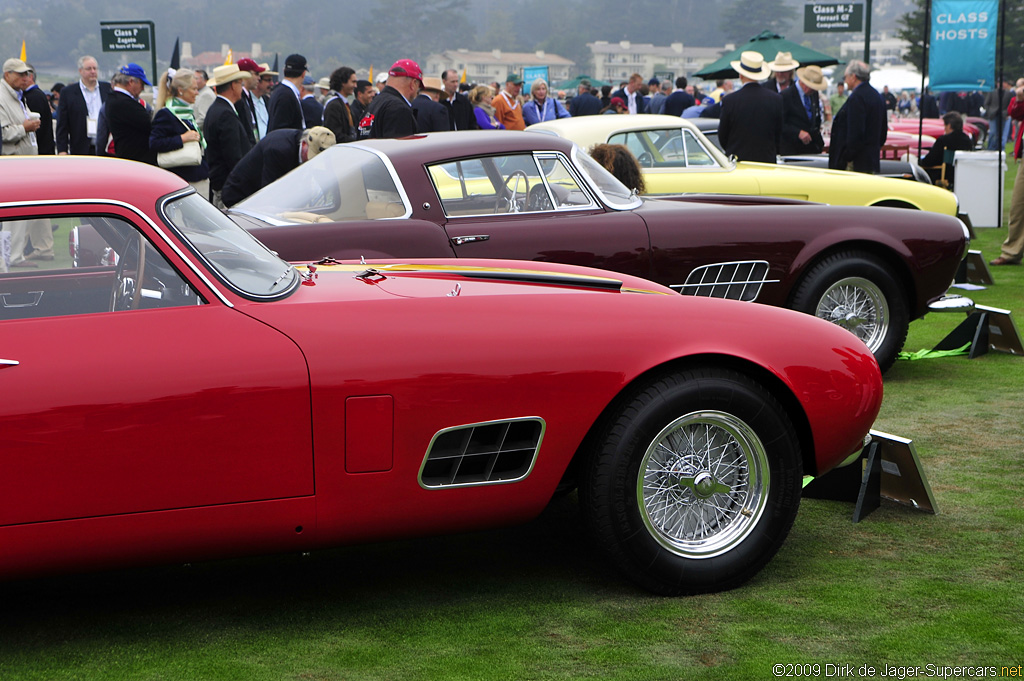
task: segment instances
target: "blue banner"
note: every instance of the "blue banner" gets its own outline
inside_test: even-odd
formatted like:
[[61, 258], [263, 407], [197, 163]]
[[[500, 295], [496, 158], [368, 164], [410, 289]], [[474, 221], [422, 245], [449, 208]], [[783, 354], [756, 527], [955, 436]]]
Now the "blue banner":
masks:
[[989, 90], [995, 88], [995, 72], [998, 8], [998, 0], [933, 0], [929, 43], [929, 86], [932, 91], [962, 91]]
[[523, 76], [525, 84], [524, 91], [528, 92], [534, 80], [541, 78], [547, 82], [548, 80], [549, 66], [535, 66], [533, 67], [523, 67]]

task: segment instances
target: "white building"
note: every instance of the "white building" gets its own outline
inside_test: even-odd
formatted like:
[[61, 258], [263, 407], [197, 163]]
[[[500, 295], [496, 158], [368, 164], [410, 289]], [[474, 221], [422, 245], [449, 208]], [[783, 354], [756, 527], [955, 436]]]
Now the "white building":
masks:
[[547, 66], [549, 70], [549, 81], [556, 82], [569, 79], [575, 62], [560, 56], [539, 51], [527, 53], [507, 52], [497, 49], [489, 51], [473, 51], [462, 48], [429, 55], [423, 65], [425, 75], [439, 77], [444, 70], [453, 69], [461, 73], [466, 72], [466, 82], [485, 83], [497, 82], [503, 84], [508, 73], [516, 73], [521, 75], [525, 67], [540, 67]]
[[[907, 66], [903, 55], [909, 51], [910, 43], [904, 40], [883, 33], [877, 38], [872, 38], [870, 45], [870, 58], [869, 62], [872, 67], [895, 66]], [[846, 62], [852, 60], [864, 60], [864, 40], [840, 42], [840, 60]]]
[[598, 41], [587, 44], [592, 54], [593, 68], [591, 73], [595, 78], [615, 84], [627, 79], [632, 73], [639, 73], [648, 78], [656, 72], [672, 72], [674, 77], [688, 76], [715, 61], [726, 51], [734, 49], [731, 45], [721, 48], [697, 47], [685, 47], [680, 41], [665, 47], [645, 43], [633, 43], [625, 40], [617, 43]]

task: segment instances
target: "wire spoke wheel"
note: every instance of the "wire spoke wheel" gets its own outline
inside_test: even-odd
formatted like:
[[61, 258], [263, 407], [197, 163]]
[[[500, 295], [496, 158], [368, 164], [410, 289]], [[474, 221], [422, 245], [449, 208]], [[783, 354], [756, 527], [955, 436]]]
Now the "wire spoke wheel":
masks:
[[763, 511], [770, 480], [767, 458], [761, 441], [748, 425], [725, 412], [703, 411], [684, 415], [666, 426], [654, 439], [641, 461], [637, 497], [644, 523], [660, 544], [677, 555], [694, 558], [706, 558], [718, 555], [744, 539], [758, 521]]
[[860, 277], [848, 277], [835, 282], [824, 292], [817, 306], [816, 316], [843, 327], [858, 337], [874, 352], [878, 350], [889, 331], [890, 315], [887, 300], [881, 289], [871, 281]]

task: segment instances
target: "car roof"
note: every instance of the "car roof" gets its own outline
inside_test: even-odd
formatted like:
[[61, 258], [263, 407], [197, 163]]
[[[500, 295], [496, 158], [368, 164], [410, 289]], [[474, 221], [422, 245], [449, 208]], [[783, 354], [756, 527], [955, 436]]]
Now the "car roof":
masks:
[[602, 136], [607, 137], [616, 132], [657, 128], [678, 127], [697, 131], [696, 126], [688, 120], [680, 117], [661, 114], [641, 114], [631, 115], [622, 114], [618, 115], [599, 115], [558, 119], [530, 125], [526, 132], [545, 130], [555, 132], [561, 136], [571, 137], [568, 131], [577, 136]]
[[0, 203], [91, 200], [97, 199], [118, 201], [141, 207], [151, 208], [154, 200], [169, 193], [188, 187], [185, 181], [173, 173], [145, 163], [105, 157], [67, 155], [63, 156], [5, 156], [0, 159], [0, 176], [4, 176], [5, 198]]
[[448, 158], [465, 157], [474, 155], [545, 150], [558, 151], [569, 155], [574, 145], [571, 141], [548, 134], [515, 131], [493, 130], [475, 130], [431, 133], [401, 138], [361, 140], [351, 144], [375, 149], [387, 155], [393, 162], [422, 164]]

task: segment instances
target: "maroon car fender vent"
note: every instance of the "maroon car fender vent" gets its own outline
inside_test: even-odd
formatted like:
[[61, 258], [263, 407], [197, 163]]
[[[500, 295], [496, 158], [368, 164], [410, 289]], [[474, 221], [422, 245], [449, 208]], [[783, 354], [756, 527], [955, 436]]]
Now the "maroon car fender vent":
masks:
[[439, 431], [432, 439], [419, 474], [420, 485], [426, 489], [516, 482], [528, 476], [534, 465], [546, 424], [538, 417], [521, 418], [465, 425]]
[[737, 261], [711, 264], [699, 267], [691, 271], [684, 284], [676, 284], [669, 286], [685, 295], [689, 295], [730, 299], [751, 302], [756, 300], [764, 283], [778, 283], [778, 279], [768, 279], [769, 265], [768, 261]]

